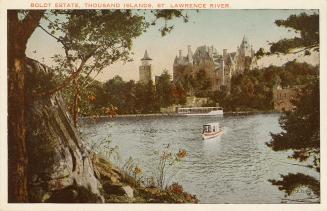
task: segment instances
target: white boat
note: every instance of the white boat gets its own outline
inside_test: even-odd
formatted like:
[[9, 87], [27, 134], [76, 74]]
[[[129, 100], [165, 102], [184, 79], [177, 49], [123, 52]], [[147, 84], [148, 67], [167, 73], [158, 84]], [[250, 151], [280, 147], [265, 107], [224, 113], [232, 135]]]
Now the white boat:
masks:
[[219, 127], [219, 123], [215, 122], [217, 123], [210, 123], [203, 125], [202, 139], [204, 140], [214, 138], [219, 136], [223, 134], [223, 130]]
[[189, 107], [187, 108], [178, 108], [177, 113], [181, 115], [190, 116], [214, 116], [218, 115], [219, 116], [223, 115], [223, 109], [220, 107]]

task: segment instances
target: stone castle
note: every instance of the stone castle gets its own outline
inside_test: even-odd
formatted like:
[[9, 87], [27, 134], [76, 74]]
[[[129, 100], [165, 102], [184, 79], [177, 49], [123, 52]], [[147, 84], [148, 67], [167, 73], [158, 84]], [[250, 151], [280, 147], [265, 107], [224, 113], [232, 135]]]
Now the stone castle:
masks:
[[[229, 52], [224, 48], [221, 55], [214, 46], [201, 46], [196, 49], [194, 53], [193, 53], [190, 45], [188, 46], [187, 53], [184, 57], [181, 50], [179, 50], [179, 54], [175, 57], [173, 65], [173, 82], [176, 83], [182, 82], [190, 78], [196, 78], [197, 74], [202, 74], [210, 83], [208, 91], [217, 91], [225, 87], [228, 93], [230, 92], [232, 76], [244, 73], [246, 71], [251, 70], [256, 63], [256, 59], [254, 55], [254, 51], [247, 38], [244, 36], [241, 43], [237, 48], [236, 52]], [[146, 49], [144, 56], [141, 60], [142, 64], [139, 68], [139, 82], [146, 84], [152, 80], [152, 67], [151, 62], [152, 60], [149, 56]]]
[[222, 89], [222, 87], [226, 87], [228, 93], [231, 87], [231, 79], [233, 75], [241, 74], [246, 71], [251, 70], [256, 61], [252, 47], [248, 41], [248, 39], [244, 36], [240, 46], [237, 47], [237, 51], [229, 53], [227, 49], [223, 49], [222, 55], [218, 53], [217, 49], [212, 46], [201, 46], [196, 49], [194, 53], [192, 51], [191, 46], [188, 46], [187, 56], [183, 56], [182, 51], [183, 50], [179, 50], [179, 55], [175, 57], [173, 68], [173, 79], [175, 83], [180, 82], [184, 80], [189, 77], [195, 78], [198, 73], [205, 74], [205, 76], [210, 82], [210, 91], [216, 91]]

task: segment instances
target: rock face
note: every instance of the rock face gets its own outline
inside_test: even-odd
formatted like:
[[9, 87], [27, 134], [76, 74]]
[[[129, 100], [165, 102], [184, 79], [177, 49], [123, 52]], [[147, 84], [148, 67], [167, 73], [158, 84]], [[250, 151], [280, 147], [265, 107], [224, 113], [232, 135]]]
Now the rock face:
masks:
[[93, 162], [97, 176], [102, 184], [105, 200], [108, 203], [198, 203], [198, 200], [195, 195], [192, 195], [183, 191], [182, 187], [176, 183], [164, 190], [160, 189], [156, 187], [146, 187], [129, 175], [124, 172], [120, 170], [108, 161], [96, 154], [93, 158]]
[[[31, 100], [28, 109], [28, 138], [27, 142], [28, 156], [28, 171], [29, 176], [28, 181], [29, 197], [31, 202], [104, 202], [104, 198], [100, 192], [101, 185], [95, 175], [92, 160], [92, 153], [88, 151], [72, 124], [60, 93], [49, 96], [41, 97]], [[28, 88], [30, 93], [34, 90], [44, 86], [44, 83], [52, 83], [52, 78], [48, 68], [33, 60], [28, 60]]]

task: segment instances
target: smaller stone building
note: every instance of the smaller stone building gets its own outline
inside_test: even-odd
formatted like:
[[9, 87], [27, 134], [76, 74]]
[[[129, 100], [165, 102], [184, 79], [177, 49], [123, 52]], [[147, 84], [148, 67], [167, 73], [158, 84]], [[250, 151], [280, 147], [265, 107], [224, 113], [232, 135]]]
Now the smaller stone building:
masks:
[[200, 107], [204, 106], [208, 103], [209, 99], [207, 98], [201, 98], [193, 96], [189, 96], [191, 97], [187, 97], [186, 100], [185, 106], [188, 107]]
[[274, 106], [274, 110], [280, 112], [286, 111], [290, 111], [294, 109], [295, 108], [292, 102], [294, 100], [297, 98], [300, 88], [301, 87], [283, 88], [279, 87], [281, 86], [277, 86], [273, 91], [273, 98]]

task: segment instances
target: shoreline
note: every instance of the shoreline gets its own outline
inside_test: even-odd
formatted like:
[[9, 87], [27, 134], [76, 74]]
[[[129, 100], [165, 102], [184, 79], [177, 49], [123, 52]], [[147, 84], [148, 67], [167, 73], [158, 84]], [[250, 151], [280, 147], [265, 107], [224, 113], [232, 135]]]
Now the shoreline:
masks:
[[[78, 118], [82, 120], [95, 119], [100, 119], [98, 120], [105, 119], [131, 118], [142, 117], [191, 117], [185, 115], [174, 113], [154, 113], [150, 114], [127, 114], [117, 115], [113, 117], [105, 116], [86, 116], [80, 117]], [[224, 114], [217, 117], [232, 116], [243, 116], [261, 114], [269, 114], [280, 113], [282, 112], [272, 111], [231, 111], [229, 112], [224, 112]]]

